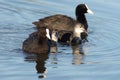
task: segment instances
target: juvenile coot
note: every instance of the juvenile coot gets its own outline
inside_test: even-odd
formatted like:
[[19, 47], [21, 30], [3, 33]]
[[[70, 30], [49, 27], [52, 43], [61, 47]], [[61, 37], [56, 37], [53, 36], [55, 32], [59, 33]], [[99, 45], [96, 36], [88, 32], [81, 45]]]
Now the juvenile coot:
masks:
[[22, 49], [26, 52], [31, 53], [38, 53], [36, 54], [43, 53], [48, 53], [50, 49], [50, 45], [48, 32], [49, 30], [45, 28], [41, 28], [39, 31], [35, 32], [34, 32], [28, 36], [30, 37], [26, 39], [23, 43]]

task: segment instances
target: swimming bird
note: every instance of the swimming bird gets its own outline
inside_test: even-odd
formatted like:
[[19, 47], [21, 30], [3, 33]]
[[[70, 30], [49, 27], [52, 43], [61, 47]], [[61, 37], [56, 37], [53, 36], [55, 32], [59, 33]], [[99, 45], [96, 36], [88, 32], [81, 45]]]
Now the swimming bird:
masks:
[[50, 44], [49, 37], [51, 37], [47, 34], [49, 34], [49, 30], [47, 28], [43, 27], [38, 31], [34, 32], [30, 34], [28, 38], [24, 41], [22, 47], [23, 51], [30, 53], [38, 53], [36, 54], [44, 53], [48, 53], [50, 50]]
[[[82, 33], [81, 37], [80, 34], [79, 36], [79, 37], [86, 38], [87, 36], [87, 31], [88, 25], [85, 15], [85, 13], [88, 13], [93, 14], [93, 13], [88, 7], [86, 4], [79, 4], [76, 8], [75, 15], [76, 13], [76, 20], [68, 16], [60, 14], [58, 14], [50, 16], [40, 19], [38, 20], [40, 21], [36, 21], [32, 23], [37, 27], [35, 28], [40, 29], [42, 25], [43, 26], [46, 26], [51, 31], [50, 34], [52, 34], [52, 31], [56, 30], [58, 31], [60, 35], [58, 36], [57, 37], [59, 41], [68, 42], [66, 41], [70, 40], [70, 35], [73, 34], [74, 36], [78, 36], [78, 35], [77, 35], [73, 33], [81, 34]], [[79, 32], [74, 32], [76, 27], [76, 25], [80, 27], [77, 27], [78, 30], [82, 29], [80, 28], [82, 27], [85, 29], [81, 32], [77, 31]], [[65, 34], [67, 33], [68, 35]], [[79, 22], [79, 26], [78, 24]]]
[[85, 13], [94, 14], [88, 7], [86, 4], [79, 4], [76, 8], [75, 12], [76, 16], [76, 19], [78, 22], [83, 24], [85, 29], [87, 30], [88, 29], [88, 25], [87, 20], [85, 16]]

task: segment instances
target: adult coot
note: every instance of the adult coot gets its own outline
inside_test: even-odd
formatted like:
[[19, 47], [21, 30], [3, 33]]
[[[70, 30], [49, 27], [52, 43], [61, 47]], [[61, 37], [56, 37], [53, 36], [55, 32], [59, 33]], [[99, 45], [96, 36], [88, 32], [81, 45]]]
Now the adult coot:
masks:
[[[46, 17], [42, 19], [38, 19], [40, 20], [38, 21], [33, 22], [34, 26], [35, 24], [38, 30], [39, 29], [43, 26], [45, 26], [50, 29], [51, 32], [50, 33], [51, 35], [53, 30], [57, 30], [58, 31], [60, 35], [58, 36], [57, 36], [59, 40], [60, 41], [65, 42], [70, 39], [70, 37], [71, 33], [76, 36], [78, 36], [78, 35], [73, 34], [73, 33], [82, 34], [80, 37], [80, 34], [79, 37], [86, 38], [87, 34], [86, 32], [88, 27], [88, 25], [85, 15], [85, 13], [88, 13], [93, 14], [93, 12], [88, 8], [86, 4], [79, 4], [76, 8], [75, 15], [76, 13], [76, 20], [68, 16], [60, 14], [58, 14]], [[85, 30], [81, 31], [83, 32], [76, 31], [78, 32], [74, 32], [76, 27], [76, 25], [76, 23], [78, 27], [76, 28], [79, 30], [80, 30], [82, 26]], [[79, 23], [79, 25], [77, 24]]]

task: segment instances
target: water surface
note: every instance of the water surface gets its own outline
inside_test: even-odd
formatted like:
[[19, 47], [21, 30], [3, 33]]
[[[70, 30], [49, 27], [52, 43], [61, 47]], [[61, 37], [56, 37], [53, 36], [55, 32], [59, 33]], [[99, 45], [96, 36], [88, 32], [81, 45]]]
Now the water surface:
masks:
[[[120, 42], [119, 44], [120, 36], [119, 37], [120, 30], [120, 26], [119, 28], [120, 22], [120, 18], [119, 13], [120, 15], [119, 7], [120, 7], [119, 3], [120, 1], [116, 0], [102, 0], [98, 1], [94, 0], [90, 1], [86, 0], [63, 0], [59, 1], [55, 0], [50, 1], [48, 0], [0, 0], [0, 38], [0, 72], [0, 79], [3, 80], [23, 80], [21, 79], [28, 80], [42, 80], [46, 76], [45, 80], [112, 80], [114, 79], [119, 80], [120, 76], [119, 77], [120, 71]], [[35, 31], [34, 26], [32, 23], [34, 21], [44, 17], [56, 14], [63, 14], [73, 17], [71, 18], [75, 18], [74, 11], [75, 7], [80, 3], [86, 3], [94, 13], [94, 15], [92, 15], [86, 14], [87, 19], [89, 24], [89, 28], [88, 30], [89, 34], [88, 38], [88, 42], [84, 44], [83, 49], [85, 55], [84, 56], [78, 55], [72, 55], [72, 50], [70, 46], [68, 46], [58, 45], [58, 53], [56, 54], [45, 55], [41, 61], [41, 56], [31, 55], [27, 54], [22, 51], [22, 42], [27, 38], [29, 34]], [[37, 74], [42, 70], [46, 70], [46, 74]], [[35, 67], [37, 66], [38, 68]]]

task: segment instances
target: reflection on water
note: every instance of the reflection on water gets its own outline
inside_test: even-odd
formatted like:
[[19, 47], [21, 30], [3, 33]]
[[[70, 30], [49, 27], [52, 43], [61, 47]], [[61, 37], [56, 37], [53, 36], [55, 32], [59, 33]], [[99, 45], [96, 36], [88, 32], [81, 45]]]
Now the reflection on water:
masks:
[[[112, 80], [114, 79], [119, 80], [120, 76], [119, 77], [120, 72], [119, 68], [120, 68], [119, 61], [120, 63], [120, 48], [119, 50], [120, 44], [120, 35], [119, 37], [120, 30], [119, 23], [120, 21], [119, 0], [91, 0], [93, 1], [87, 0], [58, 0], [60, 1], [55, 0], [49, 1], [51, 0], [0, 0], [0, 55], [0, 80], [25, 80], [23, 79], [32, 80], [38, 80], [38, 77], [43, 78], [45, 74], [47, 76], [46, 80], [62, 80], [60, 79], [67, 80], [96, 80], [94, 79], [101, 80]], [[91, 9], [95, 14], [92, 16], [86, 14], [87, 19], [89, 24], [88, 33], [88, 40], [89, 42], [85, 44], [82, 48], [82, 50], [80, 46], [64, 46], [58, 45], [58, 51], [56, 54], [50, 53], [49, 55], [43, 54], [42, 55], [24, 54], [21, 50], [22, 42], [27, 38], [29, 34], [35, 31], [34, 27], [32, 24], [32, 22], [41, 18], [55, 14], [64, 14], [72, 17], [75, 18], [74, 10], [75, 8], [79, 3], [86, 3]], [[82, 56], [81, 52], [85, 53]], [[43, 72], [48, 71], [48, 74]]]
[[50, 56], [51, 64], [57, 64], [57, 60], [58, 62], [57, 58], [57, 54], [55, 53], [51, 53]]
[[73, 53], [73, 62], [71, 62], [75, 65], [78, 65], [84, 63], [82, 62], [84, 54], [83, 49], [83, 45], [81, 44], [82, 45], [75, 44], [77, 45], [71, 45], [71, 46]]
[[25, 61], [32, 62], [30, 61], [35, 62], [36, 62], [36, 68], [35, 66], [37, 73], [40, 75], [37, 77], [42, 78], [46, 78], [46, 76], [47, 70], [45, 65], [46, 61], [49, 57], [48, 55], [50, 54], [46, 53], [36, 54], [31, 54], [27, 53], [29, 54], [26, 53]]
[[72, 64], [76, 65], [83, 64], [83, 59], [84, 55], [82, 54], [73, 54], [73, 60]]
[[[36, 66], [35, 67], [36, 71], [39, 76], [37, 77], [42, 78], [46, 78], [47, 76], [46, 77], [47, 72], [47, 68], [45, 64], [46, 64], [46, 62], [49, 58], [50, 56], [50, 63], [53, 64], [58, 64], [59, 63], [57, 57], [57, 52], [55, 53], [56, 52], [52, 53], [42, 53], [42, 52], [39, 54], [25, 53], [24, 52], [25, 56], [25, 59], [24, 57], [25, 61], [30, 62], [36, 62]], [[76, 65], [82, 64], [84, 62], [82, 62], [84, 54], [85, 53], [81, 52], [82, 47], [81, 49], [79, 46], [81, 45], [73, 45], [75, 46], [71, 46], [71, 47], [73, 51], [74, 52], [70, 54], [73, 54], [73, 59], [71, 63], [71, 64]], [[52, 48], [56, 48], [54, 47], [56, 46], [52, 47]]]

